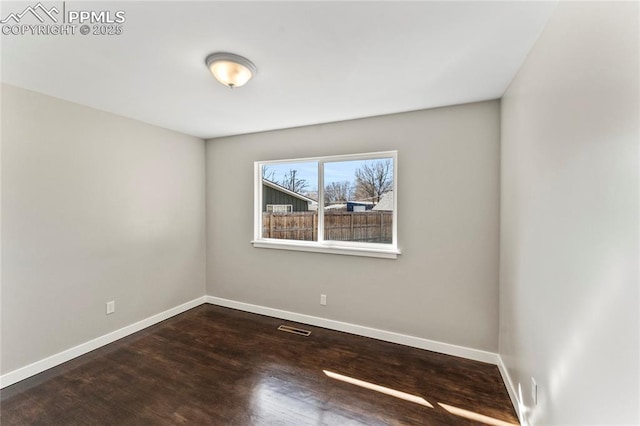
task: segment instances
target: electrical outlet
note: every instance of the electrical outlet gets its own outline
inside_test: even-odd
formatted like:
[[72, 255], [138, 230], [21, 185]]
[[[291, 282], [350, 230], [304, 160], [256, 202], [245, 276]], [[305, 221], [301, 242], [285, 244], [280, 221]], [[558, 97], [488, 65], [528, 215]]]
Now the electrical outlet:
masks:
[[324, 306], [328, 305], [327, 304], [327, 296], [325, 294], [321, 294], [320, 300], [320, 304]]
[[536, 406], [538, 402], [538, 397], [537, 393], [538, 389], [537, 388], [537, 384], [534, 378], [532, 376], [531, 381], [531, 390], [532, 396], [533, 406]]
[[115, 301], [110, 301], [106, 303], [106, 313], [107, 315], [111, 314], [115, 312]]

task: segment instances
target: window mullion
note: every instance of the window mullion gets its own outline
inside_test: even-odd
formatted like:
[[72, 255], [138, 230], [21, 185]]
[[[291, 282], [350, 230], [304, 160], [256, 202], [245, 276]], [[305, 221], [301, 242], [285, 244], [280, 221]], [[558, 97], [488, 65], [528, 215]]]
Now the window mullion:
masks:
[[324, 242], [324, 174], [324, 161], [320, 160], [318, 163], [318, 217], [317, 225], [318, 227], [317, 234], [317, 242]]

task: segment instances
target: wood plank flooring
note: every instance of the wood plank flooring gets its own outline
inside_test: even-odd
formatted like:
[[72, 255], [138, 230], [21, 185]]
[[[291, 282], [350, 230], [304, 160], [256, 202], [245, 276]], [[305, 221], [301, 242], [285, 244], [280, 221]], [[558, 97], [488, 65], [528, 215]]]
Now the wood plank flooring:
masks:
[[[518, 424], [516, 416], [497, 368], [492, 365], [324, 329], [210, 305], [203, 305], [0, 391], [0, 423], [4, 425], [161, 425], [169, 424], [220, 425], [436, 425]], [[283, 324], [312, 331], [309, 337], [278, 331], [277, 327]]]

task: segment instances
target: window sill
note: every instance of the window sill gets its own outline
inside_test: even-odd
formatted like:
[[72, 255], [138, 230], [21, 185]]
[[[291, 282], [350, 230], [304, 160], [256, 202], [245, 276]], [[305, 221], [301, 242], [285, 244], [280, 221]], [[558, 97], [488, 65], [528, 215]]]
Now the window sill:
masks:
[[364, 247], [350, 247], [334, 245], [330, 243], [323, 243], [325, 244], [303, 242], [287, 240], [288, 241], [266, 240], [255, 240], [251, 242], [255, 248], [261, 248], [287, 250], [313, 252], [342, 255], [359, 256], [392, 259], [396, 259], [402, 253], [397, 249], [384, 249]]

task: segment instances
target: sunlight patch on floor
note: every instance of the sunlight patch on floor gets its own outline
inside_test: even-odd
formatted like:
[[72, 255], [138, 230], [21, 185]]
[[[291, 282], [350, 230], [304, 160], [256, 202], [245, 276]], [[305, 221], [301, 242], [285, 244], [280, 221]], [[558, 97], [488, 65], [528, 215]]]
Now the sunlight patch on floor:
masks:
[[495, 426], [517, 426], [516, 424], [507, 422], [477, 413], [441, 403], [437, 404], [451, 414], [471, 420], [481, 422], [488, 425]]
[[323, 371], [328, 377], [367, 389], [375, 391], [398, 398], [425, 406], [433, 409], [433, 405], [421, 397], [371, 383], [325, 370]]

